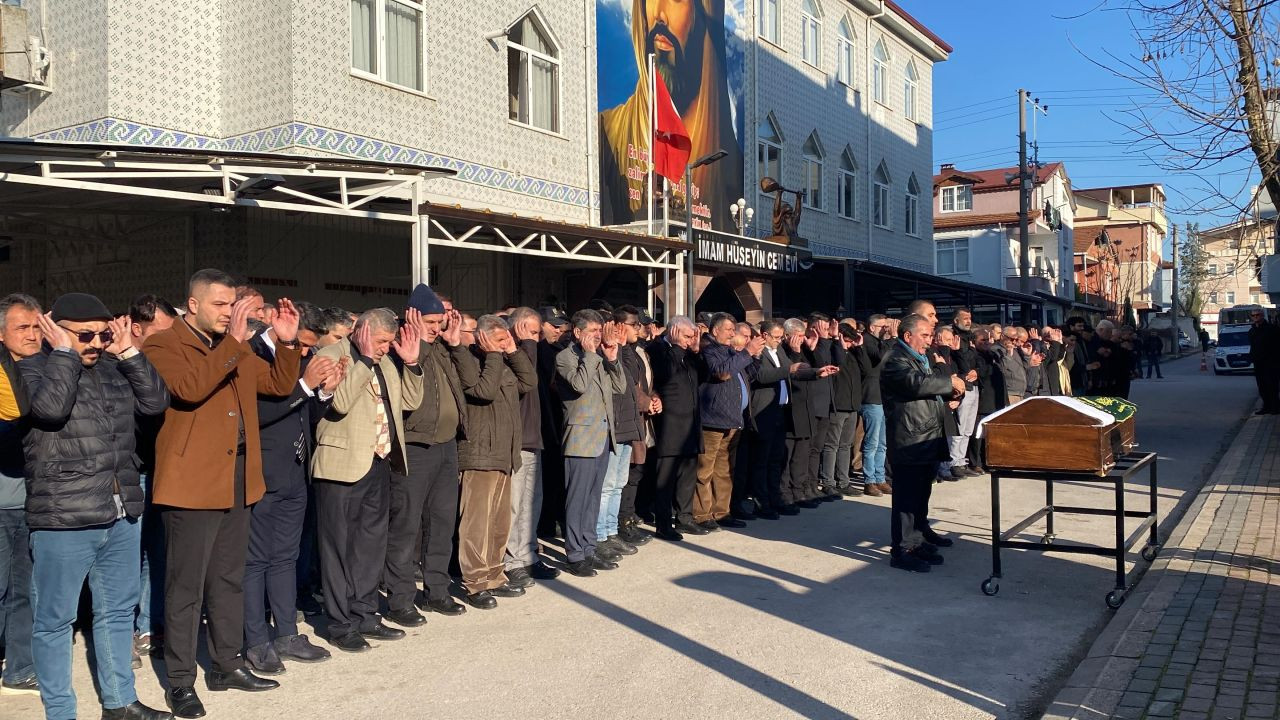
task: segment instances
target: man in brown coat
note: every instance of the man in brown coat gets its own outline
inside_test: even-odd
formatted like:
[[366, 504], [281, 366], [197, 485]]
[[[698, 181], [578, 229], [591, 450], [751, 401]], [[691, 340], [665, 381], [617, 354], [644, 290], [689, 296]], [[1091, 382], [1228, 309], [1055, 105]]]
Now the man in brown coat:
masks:
[[167, 634], [164, 653], [169, 686], [166, 699], [177, 718], [199, 718], [206, 713], [195, 691], [196, 648], [202, 605], [207, 605], [209, 653], [214, 667], [205, 676], [209, 690], [270, 690], [279, 684], [255, 675], [247, 669], [239, 655], [243, 639], [243, 583], [251, 507], [264, 495], [256, 395], [287, 396], [299, 378], [300, 354], [297, 345], [298, 314], [290, 300], [281, 299], [273, 327], [279, 345], [272, 365], [258, 357], [248, 345], [250, 302], [235, 300], [235, 281], [221, 270], [205, 269], [191, 276], [186, 317], [148, 339], [142, 349], [170, 389], [172, 401], [157, 439], [153, 502], [162, 508], [166, 539], [165, 627]]

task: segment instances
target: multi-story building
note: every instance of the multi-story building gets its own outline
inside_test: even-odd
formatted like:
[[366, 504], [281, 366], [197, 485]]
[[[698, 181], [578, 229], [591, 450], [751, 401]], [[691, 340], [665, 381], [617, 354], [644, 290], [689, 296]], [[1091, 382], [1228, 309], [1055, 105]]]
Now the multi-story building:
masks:
[[1073, 277], [1064, 269], [1069, 267], [1073, 244], [1075, 206], [1065, 165], [1056, 161], [1036, 168], [1028, 206], [1028, 250], [1030, 273], [1025, 285], [1021, 272], [1018, 167], [965, 171], [945, 163], [933, 178], [933, 192], [935, 272], [940, 276], [1038, 296], [1054, 301], [1046, 308], [1049, 321], [1059, 321], [1073, 299]]
[[[694, 142], [694, 160], [717, 148], [728, 153], [717, 165], [692, 170], [695, 226], [719, 231], [720, 252], [699, 260], [699, 294], [723, 277], [707, 300], [760, 316], [770, 307], [770, 278], [802, 271], [792, 250], [746, 238], [771, 236], [772, 198], [752, 190], [765, 175], [805, 193], [798, 230], [816, 256], [868, 258], [919, 270], [931, 265], [930, 216], [919, 195], [930, 164], [932, 65], [952, 49], [890, 0], [727, 0], [712, 18], [705, 3], [665, 7], [662, 27], [675, 34], [650, 41], [658, 20], [640, 0], [546, 0], [521, 6], [490, 0], [457, 6], [412, 0], [272, 1], [83, 3], [76, 0], [26, 0], [4, 23], [4, 33], [29, 37], [29, 83], [8, 90], [0, 107], [0, 133], [35, 140], [36, 161], [50, 142], [77, 144], [96, 169], [134, 186], [102, 155], [118, 145], [190, 165], [314, 158], [321, 173], [413, 173], [415, 168], [446, 168], [452, 173], [388, 192], [363, 181], [364, 208], [341, 185], [312, 203], [328, 212], [302, 213], [281, 209], [295, 182], [236, 177], [203, 189], [224, 202], [216, 208], [140, 188], [110, 194], [82, 185], [87, 200], [70, 213], [18, 211], [17, 194], [0, 192], [6, 230], [22, 240], [0, 272], [5, 285], [48, 296], [72, 287], [95, 289], [118, 306], [143, 289], [177, 296], [188, 270], [216, 264], [292, 295], [349, 307], [401, 303], [411, 279], [429, 279], [471, 311], [511, 302], [582, 304], [591, 297], [647, 303], [657, 312], [682, 310], [686, 244], [657, 226], [682, 220], [683, 188], [676, 188], [652, 225], [644, 198], [664, 195], [647, 184], [651, 103], [647, 55], [650, 50]], [[359, 211], [410, 197], [419, 218], [411, 234]], [[740, 228], [730, 210], [740, 196], [756, 211], [754, 224]], [[704, 13], [701, 23], [674, 22], [677, 12]], [[108, 280], [122, 262], [130, 268], [127, 281]], [[125, 217], [111, 232], [82, 232]], [[67, 178], [58, 178], [58, 190], [74, 190]]]
[[[1139, 321], [1146, 313], [1163, 309], [1158, 300], [1160, 294], [1159, 275], [1164, 239], [1168, 231], [1163, 188], [1158, 184], [1138, 185], [1074, 190], [1077, 207], [1075, 221], [1076, 231], [1088, 244], [1077, 250], [1076, 274], [1081, 277], [1081, 287], [1088, 285], [1088, 292], [1096, 293], [1115, 306], [1116, 317], [1124, 316], [1126, 305]], [[1087, 271], [1094, 268], [1096, 273], [1086, 280]]]
[[1262, 261], [1274, 252], [1274, 219], [1251, 218], [1202, 231], [1200, 235], [1201, 248], [1205, 254], [1205, 274], [1197, 289], [1202, 301], [1199, 319], [1201, 324], [1213, 338], [1217, 339], [1219, 310], [1238, 305], [1259, 305], [1269, 308], [1276, 306], [1264, 291], [1261, 275]]

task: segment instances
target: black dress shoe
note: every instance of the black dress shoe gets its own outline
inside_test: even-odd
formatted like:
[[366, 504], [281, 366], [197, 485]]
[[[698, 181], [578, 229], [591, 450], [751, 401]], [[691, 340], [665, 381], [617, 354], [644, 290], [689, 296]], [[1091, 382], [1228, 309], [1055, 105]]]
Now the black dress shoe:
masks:
[[255, 672], [266, 675], [276, 675], [284, 673], [286, 669], [273, 643], [268, 642], [247, 649], [244, 654], [245, 659]]
[[681, 522], [676, 524], [675, 529], [682, 534], [699, 536], [709, 534], [710, 531], [696, 524]]
[[511, 598], [523, 596], [526, 592], [524, 588], [515, 586], [509, 582], [501, 586], [489, 590], [488, 592], [494, 596], [504, 598]]
[[580, 561], [570, 562], [566, 565], [566, 570], [571, 574], [577, 577], [593, 577], [598, 574], [593, 566], [592, 558], [586, 558]]
[[612, 562], [618, 561], [621, 557], [619, 553], [611, 549], [607, 546], [598, 544], [595, 548], [595, 555], [601, 557], [607, 561]]
[[383, 615], [384, 619], [403, 627], [417, 627], [423, 625], [427, 622], [426, 618], [416, 610], [412, 608], [405, 608], [398, 610], [392, 610]]
[[493, 609], [497, 607], [497, 600], [490, 591], [481, 591], [476, 593], [471, 593], [465, 596], [466, 602], [477, 609]]
[[332, 653], [310, 642], [309, 638], [305, 635], [297, 635], [278, 637], [274, 642], [277, 653], [282, 659], [306, 663], [312, 663], [321, 662], [330, 658]]
[[102, 715], [103, 720], [168, 720], [173, 717], [172, 713], [151, 708], [144, 705], [140, 701], [136, 701], [124, 707], [109, 709], [104, 708]]
[[540, 560], [525, 568], [530, 576], [537, 580], [545, 580], [554, 579], [560, 575], [560, 570], [550, 566]]
[[751, 512], [732, 511], [731, 516], [732, 518], [744, 521], [748, 521], [756, 519], [756, 514]]
[[598, 554], [593, 554], [589, 559], [592, 567], [597, 570], [611, 570], [619, 567], [618, 563], [604, 558]]
[[678, 542], [683, 540], [683, 535], [671, 527], [660, 527], [656, 529], [655, 536], [657, 538], [671, 542]]
[[210, 691], [223, 691], [232, 689], [253, 692], [260, 692], [274, 689], [279, 687], [279, 683], [274, 680], [259, 677], [245, 667], [240, 667], [234, 671], [230, 672], [209, 671], [205, 676], [207, 686]]
[[[359, 632], [363, 638], [382, 641], [388, 641], [401, 639], [405, 637], [406, 633], [402, 630], [388, 626], [379, 621], [373, 628], [367, 630], [361, 629]], [[425, 617], [422, 621], [425, 622]]]
[[653, 538], [650, 534], [639, 529], [633, 526], [627, 526], [619, 529], [618, 538], [634, 546], [639, 546], [647, 543]]
[[925, 542], [914, 550], [913, 554], [933, 566], [941, 565], [945, 562], [943, 556], [939, 553], [938, 548], [930, 543]]
[[954, 541], [950, 538], [941, 536], [931, 530], [929, 531], [924, 531], [922, 534], [926, 542], [938, 547], [951, 547], [954, 545]]
[[723, 528], [745, 528], [748, 524], [742, 520], [732, 517], [726, 517], [718, 520], [718, 525]]
[[535, 580], [531, 577], [529, 571], [525, 568], [519, 567], [506, 571], [507, 580], [507, 584], [513, 587], [524, 589], [532, 587], [536, 584]]
[[464, 614], [466, 610], [465, 606], [454, 601], [452, 597], [447, 596], [442, 598], [429, 598], [417, 601], [416, 604], [420, 610], [433, 612], [449, 616], [454, 616]]
[[613, 535], [606, 540], [606, 544], [613, 550], [621, 555], [628, 556], [637, 554], [638, 550], [636, 546], [624, 540], [618, 535]]
[[891, 567], [908, 571], [913, 572], [925, 573], [931, 571], [931, 565], [914, 553], [904, 552], [895, 555], [891, 555], [890, 563]]
[[708, 532], [708, 533], [717, 532], [722, 529], [719, 524], [712, 520], [708, 520], [696, 524]]
[[777, 511], [780, 515], [793, 516], [800, 514], [796, 503], [785, 505]]
[[780, 518], [779, 512], [769, 508], [763, 508], [757, 511], [756, 516], [757, 518], [767, 520], [776, 520]]
[[814, 509], [819, 507], [819, 503], [812, 500], [806, 499], [795, 502], [795, 506], [801, 508], [810, 509]]
[[180, 718], [200, 718], [206, 716], [206, 711], [194, 688], [189, 686], [169, 688], [165, 694], [165, 699], [174, 716]]
[[359, 632], [351, 631], [343, 635], [331, 638], [330, 642], [336, 647], [342, 651], [354, 653], [364, 652], [369, 650], [373, 647], [363, 638]]

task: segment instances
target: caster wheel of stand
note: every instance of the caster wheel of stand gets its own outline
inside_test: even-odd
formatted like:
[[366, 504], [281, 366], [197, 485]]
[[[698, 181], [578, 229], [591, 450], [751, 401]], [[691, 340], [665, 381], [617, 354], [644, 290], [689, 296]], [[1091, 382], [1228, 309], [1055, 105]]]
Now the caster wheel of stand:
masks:
[[1125, 597], [1123, 593], [1114, 589], [1106, 595], [1105, 601], [1108, 607], [1112, 609], [1118, 609], [1123, 604]]
[[1159, 546], [1153, 545], [1148, 545], [1143, 548], [1141, 552], [1141, 557], [1145, 560], [1149, 562], [1153, 561], [1157, 557], [1159, 550]]
[[984, 594], [988, 596], [995, 596], [999, 591], [999, 582], [994, 578], [989, 578], [981, 584], [981, 589]]

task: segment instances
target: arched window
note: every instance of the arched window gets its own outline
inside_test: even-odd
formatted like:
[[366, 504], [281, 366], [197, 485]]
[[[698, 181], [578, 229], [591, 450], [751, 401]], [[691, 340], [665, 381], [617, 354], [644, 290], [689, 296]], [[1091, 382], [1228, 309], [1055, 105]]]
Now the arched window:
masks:
[[779, 180], [781, 172], [781, 159], [783, 139], [772, 113], [768, 113], [757, 129], [758, 139], [758, 173], [760, 178], [769, 177]]
[[802, 59], [811, 66], [820, 67], [821, 55], [822, 18], [821, 9], [816, 0], [801, 0], [801, 41]]
[[918, 120], [917, 111], [917, 98], [918, 74], [914, 61], [913, 59], [907, 63], [904, 73], [904, 113], [907, 119], [914, 121]]
[[840, 163], [837, 173], [837, 210], [839, 216], [850, 219], [856, 219], [857, 215], [857, 164], [850, 150], [847, 146], [841, 154]]
[[886, 166], [882, 160], [874, 173], [872, 222], [875, 226], [888, 229], [890, 225], [889, 212], [890, 203], [891, 179]]
[[804, 167], [804, 187], [806, 192], [805, 205], [810, 208], [819, 209], [824, 209], [824, 187], [823, 183], [824, 169], [824, 152], [816, 132], [810, 135], [803, 146], [802, 151]]
[[837, 56], [836, 67], [836, 75], [838, 81], [850, 87], [854, 86], [854, 75], [856, 51], [855, 40], [856, 36], [849, 22], [848, 16], [841, 20], [838, 26], [836, 49]]
[[515, 122], [553, 132], [560, 132], [560, 51], [544, 20], [535, 8], [507, 31], [509, 107], [509, 119]]
[[920, 187], [913, 172], [908, 181], [905, 202], [905, 211], [904, 228], [907, 235], [915, 237], [919, 237], [919, 205]]
[[873, 99], [880, 104], [888, 105], [888, 97], [889, 75], [888, 69], [890, 57], [883, 39], [879, 39], [874, 47], [872, 60], [873, 64]]

